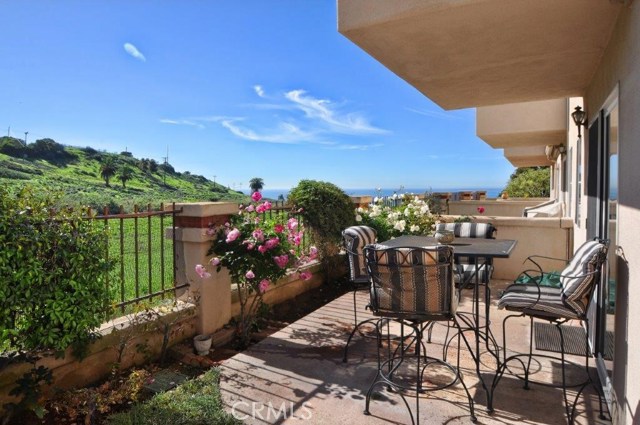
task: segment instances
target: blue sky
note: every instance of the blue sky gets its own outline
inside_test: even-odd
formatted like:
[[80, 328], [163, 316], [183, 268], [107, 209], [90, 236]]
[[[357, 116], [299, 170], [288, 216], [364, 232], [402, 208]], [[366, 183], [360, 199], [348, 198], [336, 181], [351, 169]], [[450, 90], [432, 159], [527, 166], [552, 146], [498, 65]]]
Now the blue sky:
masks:
[[28, 130], [28, 142], [48, 136], [63, 144], [92, 147], [117, 152], [127, 149], [137, 156], [162, 160], [169, 148], [169, 162], [179, 171], [190, 171], [239, 189], [246, 189], [251, 177], [263, 177], [266, 189], [291, 188], [302, 178], [328, 180], [344, 188], [404, 187], [421, 188], [503, 187], [513, 169], [501, 154], [475, 136], [475, 110], [444, 111], [337, 32], [335, 1], [330, 0], [224, 1], [10, 1], [0, 0], [3, 32], [0, 42], [0, 132], [22, 138]]

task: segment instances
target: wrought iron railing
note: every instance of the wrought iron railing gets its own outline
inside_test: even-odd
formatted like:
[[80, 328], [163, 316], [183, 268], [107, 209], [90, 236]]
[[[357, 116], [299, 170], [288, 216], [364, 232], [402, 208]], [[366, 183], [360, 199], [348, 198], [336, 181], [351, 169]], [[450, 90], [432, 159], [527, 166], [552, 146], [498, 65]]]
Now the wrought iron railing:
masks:
[[[186, 283], [180, 284], [176, 281], [175, 252], [175, 216], [177, 212], [174, 204], [166, 211], [163, 203], [158, 210], [153, 210], [150, 204], [142, 209], [135, 205], [133, 213], [125, 213], [121, 205], [117, 213], [112, 213], [106, 206], [100, 215], [94, 215], [89, 211], [89, 218], [103, 222], [108, 234], [108, 246], [105, 255], [108, 260], [112, 260], [116, 264], [108, 276], [108, 284], [112, 292], [113, 305], [124, 314], [130, 306], [146, 302], [151, 303], [175, 296], [175, 291], [189, 285]], [[165, 230], [172, 226], [171, 238], [165, 238]]]

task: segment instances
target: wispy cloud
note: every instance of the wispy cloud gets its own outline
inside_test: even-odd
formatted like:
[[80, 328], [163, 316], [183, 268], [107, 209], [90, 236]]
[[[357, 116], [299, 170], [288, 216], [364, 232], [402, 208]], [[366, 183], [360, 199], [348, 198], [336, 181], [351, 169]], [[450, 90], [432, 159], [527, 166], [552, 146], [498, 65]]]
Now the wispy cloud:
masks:
[[426, 110], [422, 110], [406, 107], [405, 110], [421, 115], [434, 118], [459, 120], [464, 119], [457, 115], [452, 111], [447, 112], [441, 111]]
[[220, 121], [221, 125], [236, 136], [246, 140], [260, 142], [287, 144], [297, 144], [304, 141], [309, 141], [313, 136], [294, 125], [289, 123], [279, 123], [278, 127], [274, 130], [269, 132], [258, 132], [249, 128], [238, 125], [238, 122], [244, 121], [244, 119], [228, 119]]
[[265, 97], [265, 93], [263, 87], [260, 85], [255, 85], [253, 86], [254, 90], [259, 97], [263, 98]]
[[[375, 126], [361, 113], [352, 111], [345, 111], [345, 107], [337, 104], [328, 99], [320, 99], [309, 95], [303, 90], [292, 90], [277, 96], [269, 96], [269, 101], [240, 106], [252, 109], [255, 113], [249, 118], [245, 116], [236, 117], [228, 116], [205, 116], [176, 119], [161, 119], [160, 123], [192, 126], [203, 128], [209, 123], [217, 123], [237, 138], [255, 142], [290, 144], [310, 143], [328, 146], [333, 149], [354, 150], [365, 150], [379, 145], [363, 143], [359, 144], [328, 141], [338, 138], [389, 134], [389, 131]], [[260, 98], [266, 99], [265, 89], [261, 86], [256, 84], [253, 89]], [[275, 117], [266, 115], [267, 111], [279, 111]]]
[[381, 143], [377, 143], [375, 144], [338, 144], [331, 146], [326, 146], [325, 149], [340, 150], [360, 151], [364, 151], [369, 150], [375, 148], [381, 147], [384, 145]]
[[136, 46], [128, 42], [123, 45], [124, 49], [130, 56], [143, 62], [146, 62], [146, 57], [140, 52]]
[[371, 125], [365, 117], [360, 114], [352, 112], [342, 114], [329, 99], [318, 99], [308, 95], [304, 90], [294, 90], [285, 93], [285, 98], [291, 102], [298, 108], [304, 112], [308, 119], [316, 120], [329, 125], [332, 131], [345, 134], [384, 134], [389, 131]]
[[202, 124], [188, 119], [180, 119], [176, 120], [172, 119], [160, 119], [159, 121], [162, 123], [174, 125], [182, 125], [191, 126], [203, 129], [206, 127]]

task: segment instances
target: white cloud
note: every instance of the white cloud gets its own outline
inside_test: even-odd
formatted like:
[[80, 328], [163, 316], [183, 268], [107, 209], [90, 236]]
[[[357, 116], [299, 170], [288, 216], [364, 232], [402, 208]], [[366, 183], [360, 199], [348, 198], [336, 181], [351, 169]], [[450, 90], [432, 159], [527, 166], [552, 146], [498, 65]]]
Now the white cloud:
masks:
[[421, 110], [406, 107], [408, 108], [404, 108], [409, 111], [417, 114], [426, 116], [434, 118], [438, 118], [451, 120], [452, 119], [459, 120], [463, 118], [458, 115], [456, 115], [454, 111], [443, 111]]
[[375, 144], [340, 144], [333, 146], [324, 148], [326, 149], [339, 150], [365, 151], [374, 148], [384, 146], [380, 143]]
[[[328, 141], [338, 135], [345, 137], [362, 136], [374, 134], [387, 134], [389, 131], [373, 126], [362, 114], [355, 112], [344, 112], [342, 108], [327, 99], [318, 99], [308, 95], [304, 90], [295, 90], [284, 93], [279, 99], [270, 95], [269, 102], [265, 102], [241, 106], [252, 109], [255, 113], [250, 118], [226, 116], [203, 116], [178, 119], [161, 119], [160, 122], [168, 124], [194, 126], [205, 129], [207, 123], [218, 123], [236, 137], [249, 141], [271, 143], [288, 144], [311, 143], [329, 146], [333, 149], [356, 150], [365, 150], [380, 145], [366, 144], [347, 144], [340, 142]], [[260, 98], [266, 98], [264, 88], [258, 84], [252, 87]], [[268, 111], [278, 111], [274, 117]]]
[[160, 119], [159, 121], [162, 123], [174, 125], [180, 125], [193, 126], [202, 129], [206, 127], [202, 124], [194, 121], [195, 120], [183, 119], [176, 120], [172, 119]]
[[305, 141], [311, 140], [313, 136], [303, 131], [295, 125], [288, 123], [279, 123], [278, 128], [274, 131], [266, 133], [259, 133], [249, 128], [236, 124], [244, 119], [226, 119], [220, 121], [222, 126], [238, 137], [251, 141], [272, 143], [287, 144], [296, 144]]
[[128, 42], [123, 45], [125, 51], [131, 56], [143, 62], [146, 62], [146, 59], [144, 55], [140, 52], [136, 46]]
[[265, 93], [263, 87], [260, 85], [254, 85], [254, 87], [253, 87], [256, 93], [259, 97], [263, 98], [265, 97]]
[[389, 132], [371, 125], [366, 118], [357, 113], [351, 113], [341, 114], [331, 101], [326, 99], [317, 99], [311, 96], [308, 96], [304, 90], [295, 90], [285, 93], [285, 97], [297, 107], [304, 112], [308, 119], [316, 120], [329, 125], [330, 129], [335, 132], [345, 134], [382, 134]]

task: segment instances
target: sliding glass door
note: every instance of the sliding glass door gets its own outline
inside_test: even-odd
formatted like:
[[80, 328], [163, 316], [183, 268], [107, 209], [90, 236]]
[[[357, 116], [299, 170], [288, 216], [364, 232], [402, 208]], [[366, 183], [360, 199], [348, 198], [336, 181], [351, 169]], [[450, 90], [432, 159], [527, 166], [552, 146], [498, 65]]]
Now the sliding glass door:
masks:
[[618, 162], [619, 140], [618, 136], [619, 112], [617, 93], [613, 94], [605, 104], [598, 116], [589, 127], [587, 189], [588, 200], [587, 233], [588, 238], [599, 237], [610, 241], [608, 264], [599, 287], [598, 293], [594, 295], [590, 317], [591, 328], [589, 338], [596, 358], [600, 378], [608, 402], [611, 403], [610, 395], [616, 366], [606, 362], [613, 360], [614, 351], [616, 306], [618, 271]]

